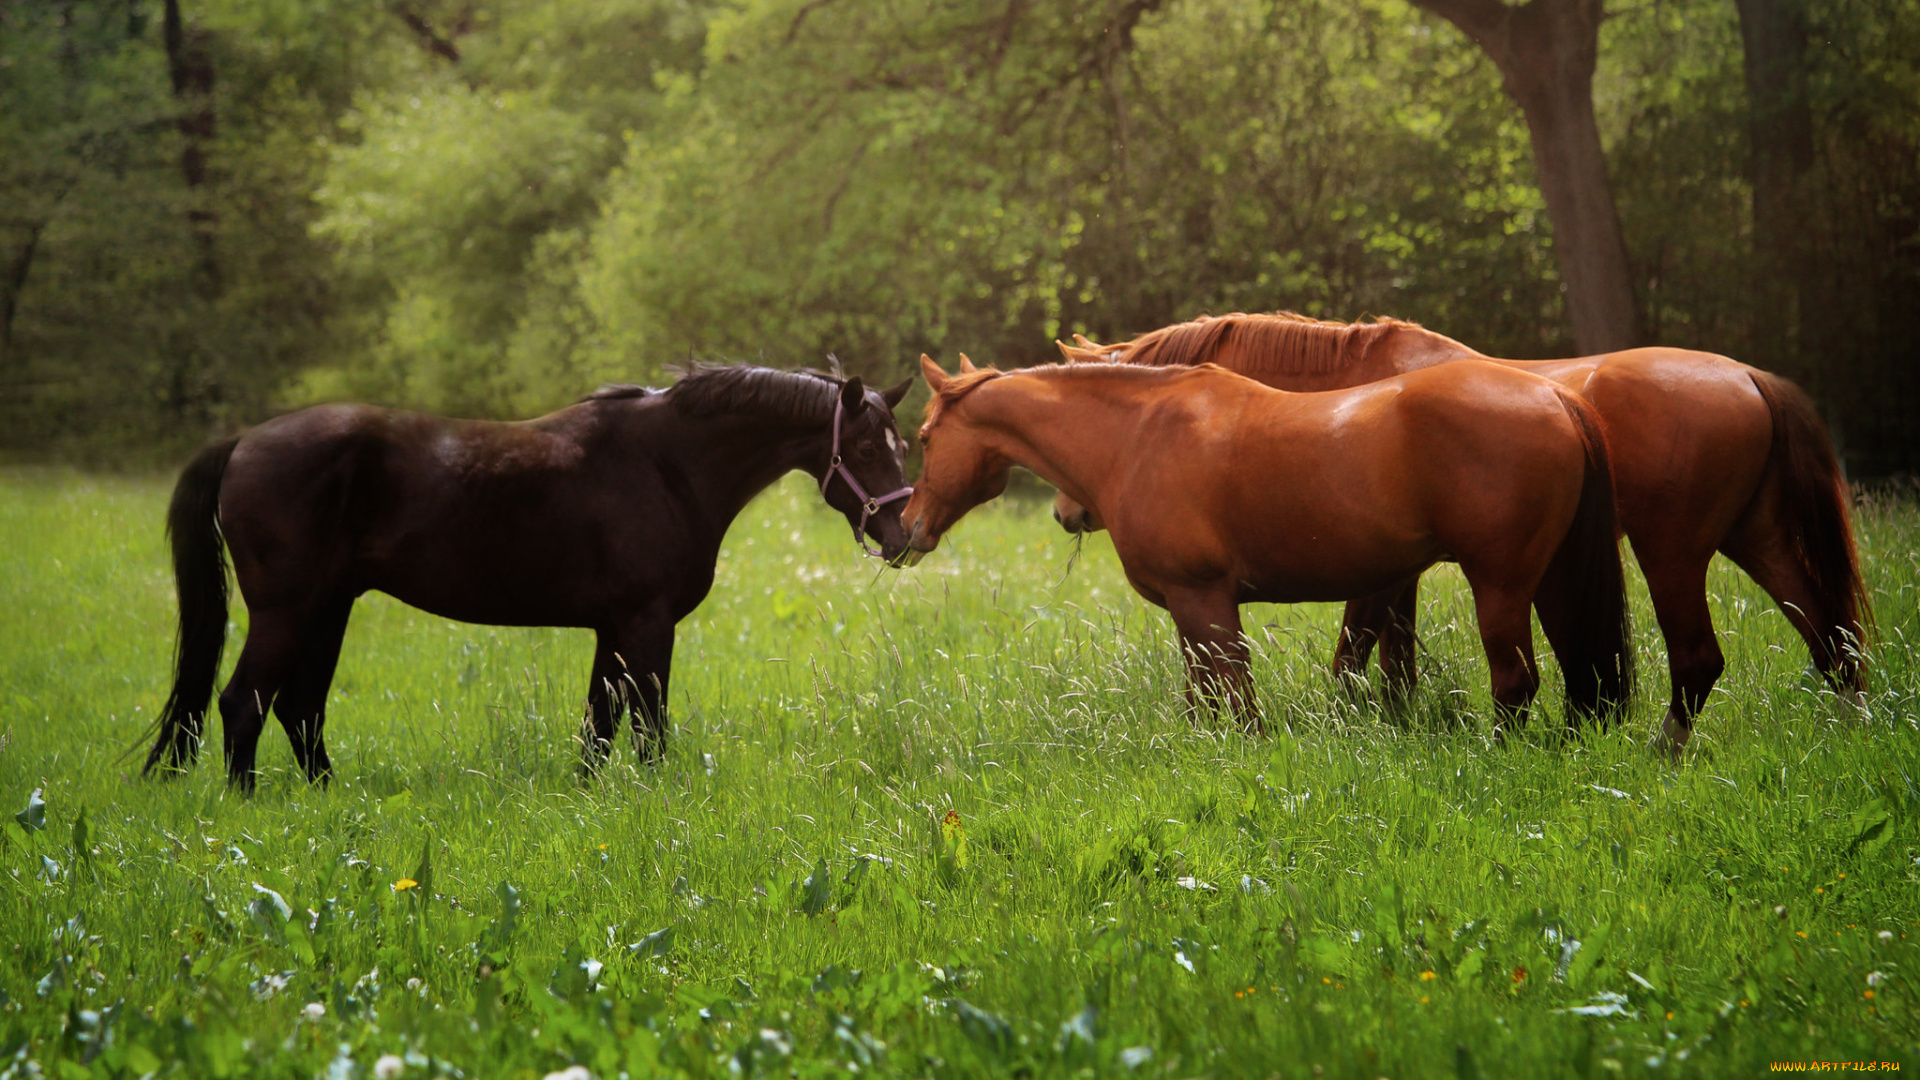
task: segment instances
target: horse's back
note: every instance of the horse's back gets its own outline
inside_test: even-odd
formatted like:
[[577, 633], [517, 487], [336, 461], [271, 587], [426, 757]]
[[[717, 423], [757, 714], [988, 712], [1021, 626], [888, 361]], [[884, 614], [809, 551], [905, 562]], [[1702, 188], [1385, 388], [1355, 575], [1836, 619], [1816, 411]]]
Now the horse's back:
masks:
[[590, 453], [596, 428], [591, 411], [582, 405], [524, 424], [455, 419], [364, 405], [325, 405], [275, 418], [245, 434], [236, 449], [221, 490], [221, 519], [248, 602], [274, 603], [282, 592], [291, 603], [319, 584], [356, 593], [368, 588], [383, 589], [429, 610], [477, 621], [518, 621], [504, 616], [474, 619], [458, 579], [491, 580], [501, 592], [592, 563], [604, 543], [605, 482]]
[[[1575, 360], [1534, 362], [1523, 367], [1568, 386], [1592, 404], [1605, 423], [1623, 522], [1641, 550], [1658, 530], [1662, 546], [1711, 552], [1750, 499], [1766, 467], [1772, 436], [1772, 418], [1747, 365], [1718, 354], [1655, 346]], [[1670, 512], [1677, 505], [1689, 509], [1684, 516]]]

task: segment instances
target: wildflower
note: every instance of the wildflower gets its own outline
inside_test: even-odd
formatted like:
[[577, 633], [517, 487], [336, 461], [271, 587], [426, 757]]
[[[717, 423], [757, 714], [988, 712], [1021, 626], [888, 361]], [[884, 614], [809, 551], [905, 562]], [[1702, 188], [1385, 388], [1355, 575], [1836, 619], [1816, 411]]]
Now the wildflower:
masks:
[[402, 892], [416, 888], [418, 884], [416, 880], [403, 877], [394, 882], [392, 886], [393, 891], [398, 892]]
[[1422, 995], [1419, 999], [1420, 1003], [1425, 1004], [1430, 1003], [1430, 997], [1426, 995]]
[[1894, 936], [1892, 932], [1887, 930], [1882, 930], [1877, 935], [1880, 941], [1891, 941]]
[[1847, 875], [1843, 872], [1837, 874], [1837, 878], [1840, 880], [1844, 880]]
[[303, 1010], [304, 1018], [309, 1021], [316, 1022], [324, 1018], [326, 1011], [325, 1005], [317, 1001], [308, 1003]]
[[1870, 1000], [1875, 997], [1875, 992], [1871, 989], [1863, 991], [1863, 995], [1866, 999]]
[[1674, 1013], [1671, 1011], [1667, 1011], [1665, 1014], [1665, 1018], [1668, 1020], [1672, 1020], [1674, 1017]]
[[373, 1075], [379, 1080], [393, 1080], [401, 1075], [405, 1069], [405, 1063], [401, 1057], [391, 1054], [386, 1054], [377, 1059], [373, 1069]]
[[1804, 931], [1796, 931], [1796, 935], [1801, 938], [1804, 939], [1808, 937], [1808, 934]]
[[1436, 978], [1436, 973], [1431, 970], [1422, 971], [1419, 977], [1423, 981], [1431, 981]]
[[1323, 984], [1331, 985], [1332, 981], [1330, 977], [1323, 976]]
[[1824, 894], [1824, 887], [1817, 887], [1814, 891], [1818, 894]]
[[1523, 966], [1516, 966], [1511, 975], [1512, 981], [1516, 986], [1525, 981], [1528, 977], [1527, 969]]
[[550, 1072], [544, 1076], [542, 1080], [592, 1080], [591, 1074], [584, 1066], [574, 1065], [566, 1069]]
[[598, 849], [602, 851], [606, 851], [609, 846], [607, 843], [602, 843], [598, 845]]
[[1868, 974], [1865, 979], [1866, 982], [1869, 987], [1877, 987], [1885, 978], [1885, 973], [1876, 970]]

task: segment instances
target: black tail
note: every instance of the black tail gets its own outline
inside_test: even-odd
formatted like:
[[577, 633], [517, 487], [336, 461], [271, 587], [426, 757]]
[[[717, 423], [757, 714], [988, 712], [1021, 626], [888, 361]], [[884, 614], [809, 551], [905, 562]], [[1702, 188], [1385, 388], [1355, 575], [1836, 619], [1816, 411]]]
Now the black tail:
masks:
[[1634, 650], [1618, 541], [1619, 531], [1609, 457], [1601, 423], [1586, 401], [1562, 390], [1560, 400], [1579, 431], [1585, 454], [1583, 483], [1576, 514], [1549, 566], [1536, 602], [1564, 673], [1570, 709], [1574, 714], [1616, 716], [1628, 706], [1634, 688]]
[[1807, 612], [1828, 654], [1814, 660], [1841, 689], [1858, 692], [1866, 690], [1866, 675], [1860, 652], [1874, 631], [1870, 601], [1860, 570], [1850, 522], [1850, 493], [1823, 423], [1807, 394], [1788, 380], [1754, 369], [1750, 376], [1768, 406], [1773, 422], [1773, 442], [1763, 483], [1775, 486], [1780, 525], [1788, 531], [1791, 550], [1806, 572], [1820, 612]]
[[159, 735], [143, 770], [143, 776], [159, 766], [166, 772], [178, 772], [196, 758], [204, 722], [225, 643], [229, 593], [227, 557], [218, 522], [219, 496], [224, 474], [238, 438], [207, 446], [188, 464], [176, 486], [168, 512], [167, 529], [171, 542], [179, 612], [174, 684], [158, 721]]

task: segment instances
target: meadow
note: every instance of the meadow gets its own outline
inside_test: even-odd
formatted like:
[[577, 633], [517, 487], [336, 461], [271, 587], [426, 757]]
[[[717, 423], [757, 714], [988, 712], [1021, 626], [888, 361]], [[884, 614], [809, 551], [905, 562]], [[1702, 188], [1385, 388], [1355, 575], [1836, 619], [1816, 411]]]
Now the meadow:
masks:
[[142, 730], [167, 693], [175, 611], [160, 524], [171, 480], [17, 470], [0, 476], [0, 1076], [594, 1077], [814, 1075], [1248, 1077], [1728, 1076], [1825, 1061], [1920, 1068], [1920, 670], [1920, 510], [1909, 498], [1870, 499], [1858, 521], [1880, 626], [1864, 715], [1805, 673], [1806, 652], [1771, 602], [1730, 565], [1716, 563], [1710, 589], [1729, 664], [1686, 762], [1674, 766], [1645, 749], [1666, 697], [1664, 653], [1636, 579], [1641, 700], [1616, 730], [1567, 732], [1552, 671], [1526, 732], [1497, 745], [1465, 585], [1445, 568], [1423, 590], [1422, 690], [1407, 711], [1387, 711], [1326, 675], [1338, 613], [1332, 606], [1250, 607], [1264, 739], [1186, 712], [1169, 620], [1129, 591], [1104, 536], [1076, 551], [1033, 494], [980, 509], [917, 569], [895, 573], [863, 559], [802, 477], [791, 477], [750, 507], [730, 533], [712, 596], [679, 629], [667, 760], [650, 768], [623, 745], [594, 779], [580, 778], [578, 728], [592, 641], [585, 632], [455, 625], [370, 595], [356, 609], [329, 709], [335, 780], [323, 790], [298, 779], [283, 733], [269, 724], [256, 797], [227, 790], [214, 724], [199, 769], [173, 782], [141, 780]]

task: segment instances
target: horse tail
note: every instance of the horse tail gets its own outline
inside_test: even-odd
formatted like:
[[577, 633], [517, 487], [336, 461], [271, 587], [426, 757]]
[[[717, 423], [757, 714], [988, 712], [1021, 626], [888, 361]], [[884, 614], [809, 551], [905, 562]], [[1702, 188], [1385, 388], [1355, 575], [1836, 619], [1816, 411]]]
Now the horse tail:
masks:
[[1867, 683], [1861, 652], [1874, 628], [1870, 599], [1861, 571], [1850, 520], [1851, 495], [1824, 425], [1808, 395], [1791, 381], [1761, 370], [1749, 369], [1750, 377], [1767, 405], [1773, 424], [1772, 444], [1761, 491], [1772, 486], [1778, 525], [1785, 530], [1788, 553], [1803, 570], [1825, 624], [1814, 626], [1833, 667], [1826, 673], [1841, 689], [1864, 693]]
[[203, 726], [225, 644], [229, 595], [227, 555], [218, 520], [220, 488], [238, 437], [204, 447], [189, 463], [175, 487], [167, 517], [179, 609], [174, 684], [158, 720], [158, 737], [143, 769], [144, 776], [159, 766], [166, 772], [177, 772], [196, 758]]
[[1566, 682], [1569, 704], [1574, 713], [1615, 717], [1628, 706], [1634, 689], [1634, 647], [1618, 540], [1620, 535], [1609, 454], [1601, 420], [1585, 400], [1556, 386], [1560, 401], [1579, 433], [1584, 457], [1582, 488], [1574, 517], [1548, 568], [1543, 590], [1554, 595], [1540, 597], [1559, 609], [1562, 630], [1554, 644]]

